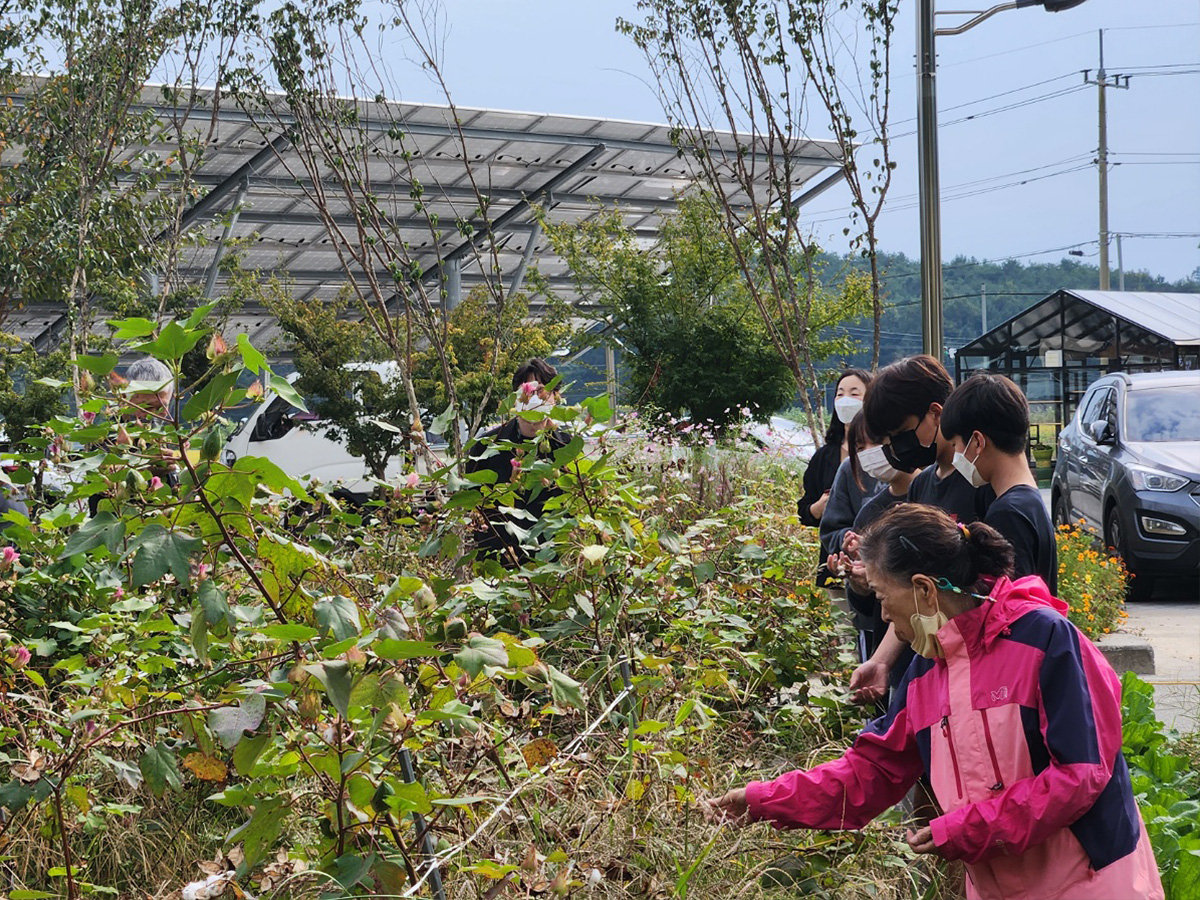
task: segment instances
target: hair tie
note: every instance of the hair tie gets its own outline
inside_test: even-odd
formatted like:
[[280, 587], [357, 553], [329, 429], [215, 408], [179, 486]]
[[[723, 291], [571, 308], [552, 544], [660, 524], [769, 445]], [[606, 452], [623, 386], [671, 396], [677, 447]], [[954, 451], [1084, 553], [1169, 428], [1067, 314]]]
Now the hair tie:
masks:
[[960, 522], [956, 522], [956, 526], [966, 540], [970, 541], [970, 532], [968, 528], [964, 523]]

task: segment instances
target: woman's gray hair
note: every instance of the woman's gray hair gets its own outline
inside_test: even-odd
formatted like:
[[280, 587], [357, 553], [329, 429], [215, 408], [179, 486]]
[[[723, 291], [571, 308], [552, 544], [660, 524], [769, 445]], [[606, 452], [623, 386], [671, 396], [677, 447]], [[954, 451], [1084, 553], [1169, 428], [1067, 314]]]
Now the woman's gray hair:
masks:
[[126, 372], [126, 377], [129, 382], [143, 382], [158, 386], [158, 392], [168, 391], [168, 401], [174, 391], [174, 376], [169, 368], [163, 362], [151, 357], [143, 357], [130, 364]]

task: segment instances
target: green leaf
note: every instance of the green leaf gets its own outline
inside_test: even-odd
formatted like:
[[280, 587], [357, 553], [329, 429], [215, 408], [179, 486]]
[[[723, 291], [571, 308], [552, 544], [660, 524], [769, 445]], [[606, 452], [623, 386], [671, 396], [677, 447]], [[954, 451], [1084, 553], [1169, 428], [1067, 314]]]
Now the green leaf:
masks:
[[266, 358], [263, 354], [253, 347], [246, 333], [242, 332], [237, 335], [237, 346], [244, 364], [247, 369], [256, 374], [266, 369]]
[[386, 803], [398, 816], [415, 811], [425, 815], [432, 811], [432, 806], [424, 787], [418, 782], [412, 783], [393, 783], [393, 793], [386, 798]]
[[292, 406], [304, 412], [309, 411], [303, 399], [293, 386], [285, 378], [272, 374], [269, 379], [269, 386], [272, 391]]
[[266, 700], [261, 694], [255, 693], [244, 698], [237, 707], [224, 707], [210, 711], [208, 718], [208, 726], [225, 748], [230, 749], [236, 746], [246, 733], [255, 731], [263, 720], [266, 709]]
[[177, 322], [172, 322], [164, 326], [155, 340], [142, 345], [140, 349], [162, 360], [178, 361], [197, 344], [204, 335], [204, 330], [197, 330], [187, 331]]
[[602, 395], [584, 399], [581, 404], [582, 408], [589, 413], [594, 421], [599, 422], [608, 422], [612, 417], [612, 410], [607, 395]]
[[334, 862], [334, 878], [339, 887], [347, 891], [364, 881], [370, 874], [376, 859], [374, 854], [359, 855], [355, 854], [348, 854], [338, 858]]
[[439, 414], [433, 420], [429, 428], [430, 433], [440, 436], [445, 436], [448, 429], [455, 414], [455, 408], [452, 402]]
[[323, 598], [315, 603], [313, 609], [314, 615], [323, 634], [332, 633], [335, 639], [339, 641], [358, 636], [362, 630], [357, 606], [352, 598], [336, 595]]
[[480, 674], [485, 666], [504, 667], [508, 665], [508, 650], [501, 641], [479, 635], [472, 635], [466, 644], [454, 657], [455, 661], [474, 678]]
[[23, 808], [32, 796], [32, 789], [27, 785], [14, 778], [0, 789], [0, 806], [15, 813]]
[[223, 408], [228, 402], [230, 394], [237, 382], [240, 372], [225, 372], [217, 375], [211, 379], [198, 391], [191, 396], [183, 408], [182, 415], [185, 420], [192, 420], [200, 418], [206, 413]]
[[57, 898], [59, 894], [45, 891], [26, 889], [9, 891], [8, 896], [9, 900], [47, 900], [47, 898]]
[[207, 578], [201, 581], [197, 590], [198, 598], [206, 623], [211, 627], [215, 626], [224, 619], [232, 624], [232, 617], [225, 592], [220, 588], [212, 578]]
[[402, 660], [432, 657], [439, 655], [439, 651], [436, 643], [408, 640], [383, 639], [374, 644], [374, 650], [377, 656], [386, 660]]
[[202, 664], [207, 666], [211, 662], [208, 650], [209, 644], [207, 623], [201, 605], [197, 603], [193, 606], [190, 632], [191, 644], [198, 660]]
[[696, 564], [693, 568], [693, 577], [698, 584], [704, 583], [710, 580], [715, 576], [716, 570], [715, 564], [712, 561], [706, 560]]
[[87, 521], [70, 537], [65, 546], [60, 558], [65, 559], [78, 554], [88, 552], [102, 545], [107, 547], [110, 553], [116, 553], [125, 534], [125, 522], [106, 511], [102, 511]]
[[273, 639], [286, 642], [303, 642], [311, 640], [321, 634], [318, 629], [298, 623], [289, 623], [285, 624], [274, 624], [266, 626], [259, 630], [261, 634]]
[[226, 839], [227, 843], [241, 842], [244, 854], [243, 866], [250, 867], [255, 866], [274, 845], [288, 817], [282, 811], [284, 804], [280, 798], [263, 798], [255, 803], [254, 812], [248, 821], [228, 835]]
[[548, 666], [548, 679], [550, 684], [552, 696], [555, 702], [581, 709], [585, 706], [581, 688], [581, 684], [553, 666]]
[[239, 742], [233, 751], [232, 759], [235, 770], [241, 775], [249, 776], [253, 770], [255, 764], [270, 738], [269, 732], [265, 731], [252, 737], [246, 737]]
[[142, 317], [133, 317], [121, 320], [108, 320], [107, 324], [116, 329], [114, 339], [119, 341], [139, 339], [153, 334], [158, 327], [156, 322]]
[[148, 785], [156, 796], [163, 796], [167, 787], [177, 791], [181, 789], [182, 783], [175, 753], [162, 742], [147, 748], [139, 762], [139, 768]]
[[189, 330], [196, 328], [211, 312], [218, 304], [217, 300], [209, 303], [201, 305], [194, 310], [186, 321], [184, 327]]
[[576, 459], [583, 452], [584, 446], [584, 438], [580, 435], [575, 435], [568, 444], [555, 452], [553, 457], [555, 467], [560, 468], [565, 466]]
[[199, 539], [168, 531], [159, 523], [151, 523], [130, 542], [131, 552], [135, 552], [132, 569], [132, 573], [135, 586], [143, 586], [159, 579], [170, 571], [181, 584], [187, 584], [190, 577], [190, 556], [203, 542]]
[[303, 668], [314, 676], [324, 687], [327, 695], [337, 711], [345, 718], [348, 714], [349, 703], [352, 687], [352, 681], [348, 663], [343, 660], [331, 660], [320, 663], [307, 665]]
[[112, 372], [119, 361], [119, 354], [110, 352], [101, 356], [77, 356], [76, 363], [79, 367], [99, 376], [106, 376]]

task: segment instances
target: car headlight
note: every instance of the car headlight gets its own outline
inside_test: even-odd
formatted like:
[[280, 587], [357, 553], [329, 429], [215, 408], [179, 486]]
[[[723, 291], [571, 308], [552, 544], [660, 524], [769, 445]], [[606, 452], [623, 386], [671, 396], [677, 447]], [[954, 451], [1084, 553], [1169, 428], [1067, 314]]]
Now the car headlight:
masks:
[[1131, 482], [1136, 489], [1159, 492], [1174, 492], [1185, 486], [1191, 480], [1185, 477], [1141, 466], [1129, 466], [1128, 471]]

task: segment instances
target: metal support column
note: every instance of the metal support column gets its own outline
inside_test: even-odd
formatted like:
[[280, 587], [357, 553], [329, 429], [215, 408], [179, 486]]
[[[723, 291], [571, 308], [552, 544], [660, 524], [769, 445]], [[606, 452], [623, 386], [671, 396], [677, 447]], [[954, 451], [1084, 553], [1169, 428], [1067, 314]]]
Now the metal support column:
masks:
[[940, 245], [940, 220], [937, 133], [935, 25], [934, 0], [918, 0], [917, 33], [918, 105], [919, 196], [921, 236], [920, 266], [921, 270], [922, 325], [923, 351], [939, 360], [943, 355], [941, 250]]
[[204, 297], [207, 301], [212, 299], [219, 271], [219, 266], [236, 225], [241, 208], [244, 203], [249, 187], [248, 177], [244, 177], [238, 188], [229, 217], [224, 226], [222, 234], [216, 246], [213, 259], [208, 271], [204, 293]]
[[445, 304], [445, 312], [448, 313], [454, 309], [462, 302], [462, 262], [460, 257], [446, 261], [445, 270], [446, 279], [445, 284], [446, 295]]
[[617, 420], [617, 385], [615, 359], [615, 354], [611, 343], [606, 343], [604, 348], [605, 354], [606, 378], [606, 385], [610, 409], [612, 413], [612, 422]]
[[535, 219], [532, 229], [528, 235], [522, 258], [514, 275], [509, 290], [509, 295], [514, 295], [521, 290], [527, 269], [532, 259], [536, 242], [541, 238], [542, 224], [540, 219]]

